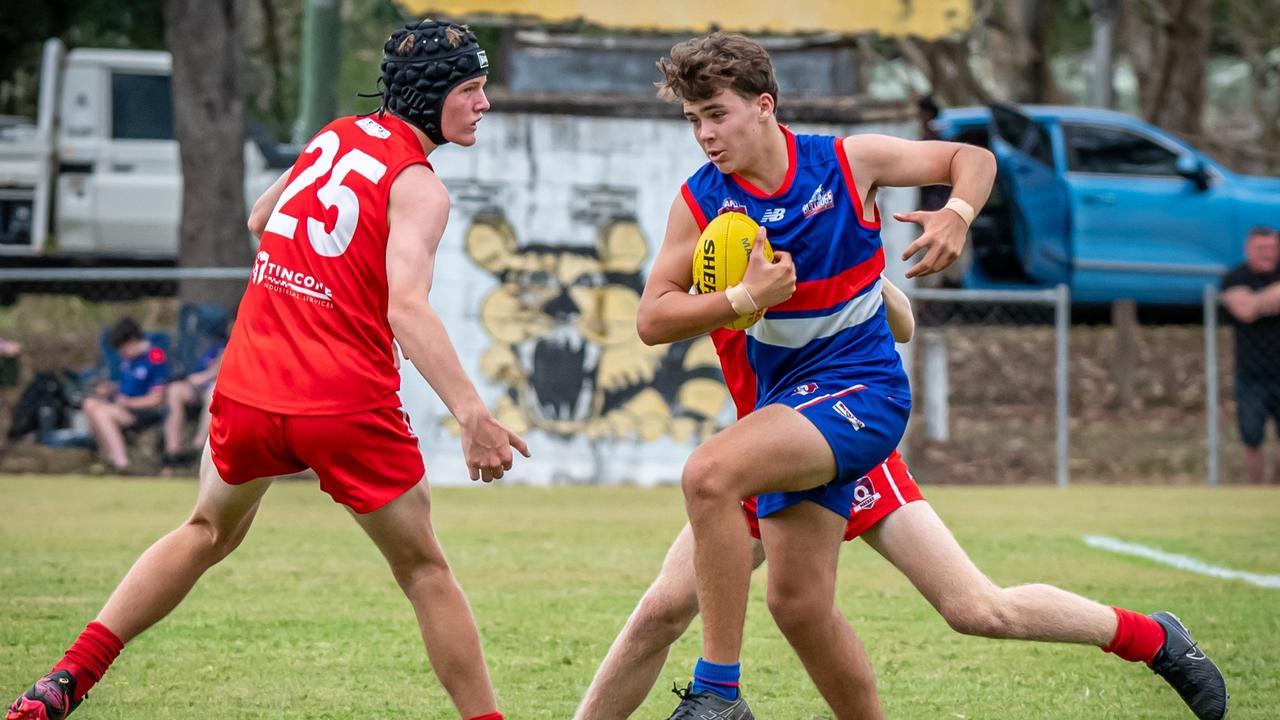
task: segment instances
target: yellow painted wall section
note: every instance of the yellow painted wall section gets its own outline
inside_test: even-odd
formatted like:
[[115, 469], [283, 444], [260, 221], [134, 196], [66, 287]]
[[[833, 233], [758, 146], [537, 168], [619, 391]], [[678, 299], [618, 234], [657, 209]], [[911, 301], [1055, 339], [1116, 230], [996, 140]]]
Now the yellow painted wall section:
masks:
[[535, 18], [543, 22], [558, 23], [580, 19], [605, 28], [701, 32], [714, 25], [722, 29], [748, 33], [787, 34], [791, 33], [832, 32], [849, 35], [872, 32], [887, 36], [906, 35], [934, 38], [967, 29], [972, 20], [972, 0], [776, 0], [772, 1], [712, 0], [693, 2], [686, 0], [651, 0], [647, 2], [600, 2], [596, 0], [396, 0], [402, 8], [414, 15], [459, 18], [490, 16]]

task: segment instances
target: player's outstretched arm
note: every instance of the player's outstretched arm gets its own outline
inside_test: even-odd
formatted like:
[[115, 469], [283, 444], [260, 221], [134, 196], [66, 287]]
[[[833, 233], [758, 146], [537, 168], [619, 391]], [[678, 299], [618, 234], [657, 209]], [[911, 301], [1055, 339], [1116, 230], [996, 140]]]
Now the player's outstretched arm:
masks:
[[913, 311], [909, 300], [903, 292], [887, 278], [882, 276], [882, 294], [886, 308], [887, 321], [896, 343], [907, 343], [913, 338], [915, 322]]
[[463, 368], [442, 322], [428, 302], [437, 250], [447, 221], [449, 202], [447, 192], [442, 182], [424, 166], [418, 165], [403, 170], [392, 185], [388, 212], [389, 232], [387, 252], [388, 320], [404, 355], [424, 377], [461, 425], [463, 450], [471, 478], [487, 482], [501, 477], [512, 465], [512, 447], [529, 457], [528, 447], [523, 440], [492, 417]]
[[870, 207], [877, 187], [909, 187], [935, 185], [952, 185], [951, 198], [942, 210], [893, 214], [896, 220], [920, 224], [924, 232], [903, 252], [902, 259], [906, 260], [921, 250], [926, 250], [924, 258], [906, 272], [907, 277], [918, 277], [938, 272], [953, 264], [963, 248], [969, 225], [988, 199], [996, 171], [995, 157], [987, 150], [966, 144], [940, 141], [911, 141], [884, 135], [865, 134], [845, 138], [844, 146], [864, 207]]
[[[647, 345], [665, 344], [705, 334], [736, 319], [739, 315], [725, 293], [689, 294], [692, 283], [692, 257], [700, 232], [689, 208], [678, 193], [670, 210], [664, 240], [645, 286], [637, 313], [637, 332]], [[768, 307], [786, 301], [795, 291], [795, 268], [788, 253], [776, 251], [772, 265], [763, 257], [763, 243], [757, 240], [742, 282], [759, 308]], [[765, 236], [763, 228], [758, 239]]]

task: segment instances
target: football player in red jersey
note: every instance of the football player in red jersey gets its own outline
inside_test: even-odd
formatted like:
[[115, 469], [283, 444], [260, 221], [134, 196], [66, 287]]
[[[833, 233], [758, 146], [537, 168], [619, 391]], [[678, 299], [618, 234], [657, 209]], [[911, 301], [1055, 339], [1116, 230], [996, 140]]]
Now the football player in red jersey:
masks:
[[172, 611], [207, 569], [228, 555], [242, 540], [272, 477], [311, 468], [319, 476], [321, 488], [349, 509], [382, 552], [414, 608], [433, 668], [462, 718], [499, 719], [473, 616], [431, 528], [429, 494], [419, 447], [398, 400], [397, 342], [459, 422], [464, 456], [472, 479], [490, 482], [512, 467], [512, 447], [528, 457], [527, 444], [491, 416], [463, 369], [440, 320], [428, 302], [436, 254], [449, 212], [448, 194], [426, 157], [443, 143], [475, 144], [476, 125], [489, 107], [484, 90], [488, 61], [473, 34], [463, 26], [426, 20], [396, 31], [387, 41], [382, 65], [383, 107], [376, 115], [338, 118], [316, 134], [291, 169], [254, 204], [248, 226], [262, 240], [221, 368], [194, 512], [186, 522], [154, 544], [136, 562], [102, 609], [52, 670], [10, 706], [6, 720], [60, 720], [74, 710], [128, 642]]

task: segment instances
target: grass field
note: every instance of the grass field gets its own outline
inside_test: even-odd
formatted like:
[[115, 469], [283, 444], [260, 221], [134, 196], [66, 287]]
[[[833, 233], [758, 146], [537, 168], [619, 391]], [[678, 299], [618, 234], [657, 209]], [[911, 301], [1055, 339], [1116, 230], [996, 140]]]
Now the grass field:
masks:
[[[75, 718], [450, 718], [446, 696], [428, 670], [410, 610], [371, 543], [311, 482], [281, 482], [271, 490], [244, 547], [211, 572], [172, 616], [130, 646]], [[979, 564], [1000, 584], [1046, 580], [1108, 602], [1143, 610], [1177, 611], [1223, 668], [1233, 693], [1233, 718], [1274, 718], [1280, 705], [1280, 591], [1211, 578], [1088, 548], [1080, 535], [1098, 532], [1252, 573], [1280, 574], [1280, 490], [1078, 486], [1071, 488], [926, 488], [926, 493]], [[568, 718], [612, 638], [652, 576], [684, 516], [676, 489], [574, 488], [536, 489], [516, 486], [436, 491], [437, 529], [476, 611], [503, 710], [513, 719]], [[839, 602], [871, 652], [889, 718], [1189, 718], [1172, 691], [1147, 671], [1088, 648], [981, 640], [954, 635], [896, 571], [861, 543], [852, 543], [842, 558]], [[193, 483], [174, 481], [0, 476], [0, 689], [7, 700], [48, 667], [100, 605], [135, 556], [184, 517], [194, 496]], [[748, 618], [743, 680], [757, 717], [774, 720], [830, 716], [770, 619], [757, 581]], [[698, 625], [679, 644], [639, 717], [664, 718], [675, 704], [666, 687], [685, 680], [698, 650]]]

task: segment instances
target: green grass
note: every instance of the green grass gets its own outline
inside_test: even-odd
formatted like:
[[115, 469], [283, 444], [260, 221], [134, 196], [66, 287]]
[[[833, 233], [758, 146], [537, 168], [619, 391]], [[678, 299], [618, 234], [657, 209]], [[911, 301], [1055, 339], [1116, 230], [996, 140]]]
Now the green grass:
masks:
[[[428, 669], [411, 613], [371, 543], [311, 482], [286, 482], [273, 487], [243, 548], [211, 572], [174, 614], [130, 646], [76, 718], [257, 718], [450, 717], [447, 699]], [[1233, 718], [1270, 718], [1280, 703], [1280, 592], [1196, 575], [1084, 547], [1082, 533], [1108, 534], [1250, 572], [1280, 574], [1280, 492], [1274, 490], [1081, 486], [1064, 492], [1049, 488], [925, 488], [931, 499], [974, 558], [999, 584], [1050, 581], [1099, 599], [1145, 611], [1167, 608], [1180, 614], [1223, 668], [1233, 691]], [[501, 705], [510, 718], [568, 718], [616, 631], [659, 565], [664, 550], [684, 519], [675, 489], [575, 488], [535, 489], [514, 486], [435, 491], [438, 532], [477, 614]], [[861, 543], [852, 543], [842, 558], [839, 603], [869, 648], [889, 718], [1189, 718], [1171, 691], [1149, 673], [1090, 648], [982, 640], [952, 633], [896, 571]], [[47, 477], [0, 477], [0, 671], [0, 691], [15, 694], [48, 667], [100, 605], [136, 555], [185, 516], [195, 492], [190, 482]], [[757, 716], [777, 720], [830, 716], [767, 614], [759, 581], [749, 610], [744, 678]], [[662, 685], [684, 680], [698, 651], [698, 625], [681, 641], [639, 717], [664, 717], [674, 705]]]

